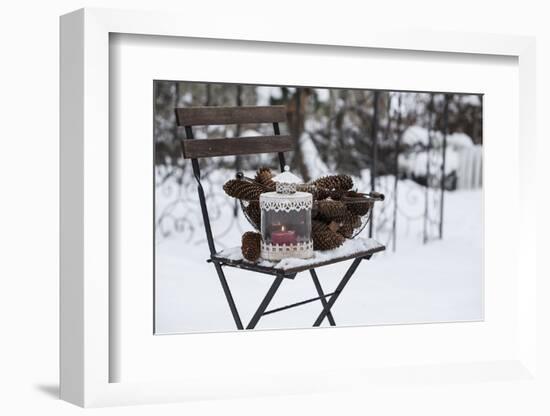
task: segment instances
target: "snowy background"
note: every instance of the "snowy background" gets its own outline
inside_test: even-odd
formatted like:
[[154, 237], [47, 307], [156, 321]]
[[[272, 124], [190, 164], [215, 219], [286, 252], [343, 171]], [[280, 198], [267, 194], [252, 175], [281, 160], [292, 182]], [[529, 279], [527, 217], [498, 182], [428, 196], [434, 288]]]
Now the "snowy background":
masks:
[[[386, 194], [386, 200], [375, 208], [372, 236], [387, 246], [387, 250], [362, 263], [332, 310], [337, 326], [483, 320], [482, 226], [482, 99], [479, 95], [411, 93], [381, 91], [271, 87], [155, 81], [155, 170], [156, 176], [155, 219], [155, 324], [157, 333], [175, 333], [235, 330], [235, 326], [214, 268], [205, 261], [209, 255], [194, 181], [189, 163], [180, 159], [178, 139], [184, 134], [175, 125], [173, 110], [176, 106], [211, 105], [259, 105], [282, 104], [287, 106], [289, 123], [281, 128], [297, 139], [294, 152], [287, 156], [292, 170], [307, 181], [334, 172], [351, 174], [359, 191], [369, 191], [373, 180], [375, 190]], [[251, 177], [258, 166], [278, 166], [271, 154], [247, 157], [226, 157], [201, 161], [210, 214], [218, 250], [239, 246], [241, 233], [252, 229], [233, 200], [224, 194], [221, 186], [239, 170]], [[272, 282], [272, 277], [226, 267], [225, 272], [243, 322], [249, 321]], [[263, 317], [256, 328], [309, 328], [321, 310], [320, 301]], [[285, 280], [270, 305], [270, 309], [318, 296], [309, 274], [301, 273], [293, 280]], [[197, 138], [270, 135], [269, 126], [215, 126], [193, 129]], [[318, 269], [318, 273], [325, 293], [332, 292], [350, 264], [346, 262]], [[368, 237], [368, 226], [360, 236]]]

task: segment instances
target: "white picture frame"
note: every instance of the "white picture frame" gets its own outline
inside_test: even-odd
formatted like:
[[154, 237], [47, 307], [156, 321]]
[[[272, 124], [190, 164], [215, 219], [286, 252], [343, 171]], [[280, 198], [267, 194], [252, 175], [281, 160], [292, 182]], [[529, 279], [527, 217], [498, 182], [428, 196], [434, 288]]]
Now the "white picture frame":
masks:
[[[275, 26], [265, 25], [244, 35], [236, 34], [230, 29], [235, 23], [206, 28], [201, 23], [177, 14], [97, 9], [83, 9], [61, 17], [61, 282], [61, 370], [61, 398], [81, 406], [97, 406], [189, 400], [194, 398], [235, 397], [279, 393], [316, 392], [341, 388], [346, 385], [372, 385], [381, 381], [396, 383], [405, 382], [410, 377], [405, 368], [401, 373], [394, 368], [383, 368], [367, 372], [341, 367], [319, 381], [319, 374], [282, 373], [256, 380], [232, 382], [232, 375], [221, 374], [216, 382], [205, 376], [175, 381], [113, 382], [110, 365], [119, 359], [110, 347], [114, 329], [110, 325], [110, 312], [116, 307], [110, 294], [116, 290], [109, 278], [114, 259], [110, 258], [110, 172], [113, 168], [109, 155], [109, 36], [113, 33], [270, 42], [285, 44], [320, 45], [461, 54], [503, 55], [517, 58], [519, 69], [519, 170], [518, 213], [535, 212], [534, 188], [535, 152], [535, 43], [533, 38], [502, 35], [451, 33], [406, 32], [366, 29], [359, 33], [343, 32], [328, 35], [321, 30], [303, 34], [296, 30], [278, 31]], [[514, 334], [518, 349], [495, 362], [457, 363], [449, 362], [435, 367], [442, 378], [458, 377], [473, 383], [483, 378], [472, 375], [481, 372], [499, 374], [508, 379], [526, 380], [536, 377], [536, 271], [535, 266], [536, 216], [519, 214], [516, 273], [522, 277], [517, 280], [517, 330]], [[434, 366], [417, 369], [419, 379], [429, 379], [434, 371]], [[281, 334], [264, 332], [257, 337], [277, 338]], [[311, 331], [304, 337], [320, 337]], [[395, 330], [410, 332], [410, 327]]]

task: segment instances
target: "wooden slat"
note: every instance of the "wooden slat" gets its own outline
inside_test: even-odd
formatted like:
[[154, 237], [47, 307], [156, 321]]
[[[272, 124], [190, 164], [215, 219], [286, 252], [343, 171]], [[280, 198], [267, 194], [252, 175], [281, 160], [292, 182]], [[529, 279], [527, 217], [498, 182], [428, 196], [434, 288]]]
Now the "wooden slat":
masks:
[[244, 106], [240, 107], [202, 107], [176, 108], [177, 124], [180, 126], [206, 125], [242, 124], [286, 122], [286, 106]]
[[268, 274], [280, 274], [286, 277], [290, 275], [294, 278], [294, 274], [312, 269], [329, 265], [357, 258], [366, 258], [378, 252], [381, 252], [385, 250], [385, 246], [381, 244], [371, 249], [344, 256], [339, 257], [329, 260], [313, 262], [310, 264], [285, 268], [279, 268], [263, 266], [253, 263], [247, 262], [241, 259], [239, 260], [228, 259], [218, 254], [212, 256], [212, 260], [218, 261], [229, 266], [255, 271]]
[[216, 261], [227, 266], [252, 271], [263, 274], [275, 276], [279, 276], [290, 279], [294, 279], [297, 273], [288, 273], [282, 270], [276, 269], [272, 267], [264, 266], [259, 265], [254, 263], [246, 262], [242, 260], [231, 260], [215, 255], [211, 257], [211, 261]]
[[183, 139], [183, 144], [184, 158], [202, 158], [219, 156], [238, 155], [245, 155], [263, 153], [269, 153], [284, 152], [292, 150], [293, 146], [293, 142], [291, 137], [287, 135], [279, 135], [277, 136], [264, 136], [244, 137], [211, 139]]

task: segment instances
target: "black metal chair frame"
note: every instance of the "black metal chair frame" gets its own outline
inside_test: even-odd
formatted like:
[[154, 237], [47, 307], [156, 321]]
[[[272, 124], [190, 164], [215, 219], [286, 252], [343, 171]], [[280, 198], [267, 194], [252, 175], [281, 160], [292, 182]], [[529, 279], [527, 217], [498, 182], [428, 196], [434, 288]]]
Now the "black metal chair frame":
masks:
[[[337, 300], [362, 261], [370, 259], [374, 253], [386, 249], [382, 246], [373, 250], [322, 264], [291, 269], [281, 269], [266, 267], [243, 261], [232, 261], [219, 256], [216, 249], [208, 212], [204, 190], [201, 181], [201, 173], [198, 158], [229, 155], [240, 155], [277, 152], [281, 171], [285, 165], [284, 150], [292, 150], [292, 138], [280, 134], [279, 121], [286, 121], [286, 109], [282, 106], [266, 106], [264, 107], [196, 107], [176, 109], [177, 125], [185, 128], [185, 139], [181, 139], [183, 157], [191, 160], [194, 176], [196, 180], [201, 209], [210, 255], [208, 261], [214, 265], [221, 285], [237, 328], [238, 329], [254, 329], [262, 317], [317, 301], [321, 301], [322, 309], [312, 326], [319, 327], [326, 317], [331, 326], [337, 326], [331, 310]], [[274, 276], [274, 280], [250, 321], [245, 327], [242, 322], [224, 272], [223, 267], [234, 267]], [[265, 136], [241, 138], [194, 140], [192, 126], [199, 125], [269, 123], [273, 125], [274, 136]], [[300, 271], [309, 271], [318, 296], [299, 302], [268, 310], [269, 305], [284, 279], [293, 279]], [[316, 272], [316, 267], [341, 262], [348, 259], [354, 259], [348, 269], [333, 292], [325, 294]]]

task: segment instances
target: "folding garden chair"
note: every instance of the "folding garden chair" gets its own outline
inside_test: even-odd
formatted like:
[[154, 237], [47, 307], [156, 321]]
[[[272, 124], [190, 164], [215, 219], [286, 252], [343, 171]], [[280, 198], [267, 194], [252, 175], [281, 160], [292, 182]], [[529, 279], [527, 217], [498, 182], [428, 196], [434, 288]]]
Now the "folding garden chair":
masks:
[[[184, 126], [186, 137], [181, 139], [182, 151], [185, 159], [191, 159], [194, 176], [197, 182], [199, 198], [210, 255], [208, 261], [214, 265], [237, 328], [245, 330], [224, 273], [224, 267], [233, 267], [274, 276], [274, 281], [245, 329], [254, 329], [263, 316], [300, 306], [315, 301], [321, 301], [322, 310], [313, 324], [314, 328], [319, 326], [326, 317], [331, 326], [336, 325], [331, 309], [362, 261], [370, 259], [374, 253], [385, 250], [384, 246], [374, 241], [364, 251], [323, 261], [309, 263], [303, 266], [286, 268], [273, 266], [269, 267], [242, 260], [235, 260], [216, 249], [211, 227], [205, 195], [201, 182], [201, 174], [198, 159], [220, 156], [257, 154], [262, 153], [277, 153], [282, 171], [285, 165], [284, 152], [293, 150], [293, 140], [289, 135], [280, 135], [279, 122], [286, 122], [286, 108], [282, 106], [248, 106], [243, 107], [202, 107], [176, 108], [177, 126]], [[274, 136], [243, 137], [210, 139], [194, 139], [192, 127], [199, 125], [258, 124], [269, 123], [273, 124]], [[298, 272], [309, 271], [318, 296], [310, 299], [269, 310], [267, 308], [284, 279], [294, 279]], [[341, 262], [346, 260], [353, 260], [334, 292], [325, 294], [322, 288], [315, 268]]]

